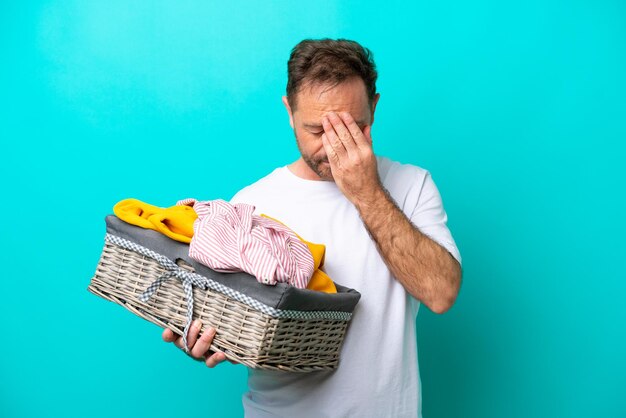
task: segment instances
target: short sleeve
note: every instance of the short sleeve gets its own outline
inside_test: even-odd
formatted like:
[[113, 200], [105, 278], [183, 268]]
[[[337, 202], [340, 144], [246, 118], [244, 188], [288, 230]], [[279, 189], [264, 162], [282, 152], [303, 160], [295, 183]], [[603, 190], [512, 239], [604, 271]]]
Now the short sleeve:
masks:
[[426, 171], [417, 203], [411, 214], [410, 219], [413, 224], [424, 234], [443, 247], [461, 264], [461, 256], [450, 231], [447, 226], [447, 215], [444, 209], [442, 199], [438, 189], [435, 184], [430, 173]]
[[233, 196], [229, 201], [230, 205], [231, 204], [241, 203], [241, 196], [242, 192], [241, 190], [239, 191], [233, 195]]
[[249, 187], [248, 186], [241, 189], [233, 195], [233, 196], [229, 201], [230, 204], [242, 203], [246, 203], [251, 204], [250, 199], [250, 197], [248, 191]]
[[262, 213], [261, 209], [258, 205], [258, 199], [254, 197], [257, 195], [250, 189], [250, 186], [246, 186], [233, 195], [233, 196], [229, 201], [230, 205], [238, 204], [242, 203], [247, 204], [254, 206], [254, 214], [258, 215]]

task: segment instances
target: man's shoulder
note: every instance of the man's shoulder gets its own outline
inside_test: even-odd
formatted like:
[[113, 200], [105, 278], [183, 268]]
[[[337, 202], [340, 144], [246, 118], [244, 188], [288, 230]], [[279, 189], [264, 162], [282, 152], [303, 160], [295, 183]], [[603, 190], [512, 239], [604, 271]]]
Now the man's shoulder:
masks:
[[253, 194], [263, 193], [263, 189], [264, 190], [275, 187], [276, 181], [278, 181], [281, 173], [285, 166], [277, 167], [267, 174], [250, 184], [246, 186], [241, 189], [231, 198], [230, 203], [237, 203], [250, 198]]
[[410, 182], [421, 182], [430, 174], [428, 170], [417, 165], [409, 163], [403, 163], [384, 156], [376, 156], [377, 159], [379, 175], [384, 184], [389, 183], [394, 183], [399, 182], [403, 183]]

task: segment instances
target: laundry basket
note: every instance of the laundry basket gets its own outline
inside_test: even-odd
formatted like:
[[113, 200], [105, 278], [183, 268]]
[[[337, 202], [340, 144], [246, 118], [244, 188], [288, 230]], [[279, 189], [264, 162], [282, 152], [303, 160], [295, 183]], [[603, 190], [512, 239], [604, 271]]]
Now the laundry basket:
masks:
[[210, 349], [224, 352], [227, 358], [252, 368], [301, 372], [335, 369], [338, 365], [340, 349], [352, 314], [360, 298], [360, 293], [335, 283], [338, 293], [327, 293], [297, 288], [282, 282], [272, 286], [260, 283], [249, 273], [219, 273], [188, 257], [189, 245], [169, 238], [159, 232], [131, 225], [110, 214], [105, 217], [106, 227], [105, 243], [95, 273], [87, 289], [94, 294], [119, 304], [142, 318], [185, 337], [192, 319], [200, 319], [204, 327], [213, 327], [217, 330]]

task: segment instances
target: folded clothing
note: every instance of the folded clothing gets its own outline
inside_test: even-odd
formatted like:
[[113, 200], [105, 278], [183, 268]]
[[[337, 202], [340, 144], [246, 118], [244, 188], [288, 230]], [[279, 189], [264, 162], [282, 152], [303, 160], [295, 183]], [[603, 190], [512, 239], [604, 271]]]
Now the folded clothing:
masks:
[[193, 208], [188, 206], [174, 206], [167, 208], [163, 208], [151, 205], [139, 200], [130, 198], [118, 202], [113, 208], [115, 215], [126, 222], [141, 227], [158, 231], [175, 240], [186, 243], [190, 243], [193, 235], [193, 223], [197, 219], [197, 215]]
[[[301, 241], [305, 243], [313, 256], [314, 264], [314, 271], [312, 276], [307, 285], [307, 289], [329, 293], [336, 293], [337, 290], [333, 282], [327, 274], [321, 269], [323, 265], [325, 257], [325, 245], [312, 243], [305, 240], [294, 232], [294, 233]], [[262, 213], [260, 216], [265, 217], [281, 224], [284, 225], [283, 223]]]
[[305, 288], [313, 273], [314, 265], [312, 255], [305, 244], [290, 230], [281, 224], [253, 214], [255, 206], [243, 203], [231, 204], [221, 199], [202, 201], [190, 198], [179, 201], [177, 205], [191, 205], [199, 217], [193, 224], [194, 232], [189, 251], [189, 256], [217, 271], [224, 272], [232, 272], [245, 271], [255, 276], [262, 284], [274, 285], [279, 282], [285, 282], [299, 288]]
[[154, 230], [142, 228], [128, 223], [113, 215], [107, 215], [105, 219], [107, 233], [132, 242], [164, 256], [174, 262], [181, 260], [192, 267], [196, 273], [253, 299], [263, 304], [276, 309], [288, 311], [318, 311], [341, 312], [353, 312], [360, 297], [359, 292], [336, 283], [337, 293], [332, 294], [297, 288], [286, 283], [279, 283], [274, 286], [268, 286], [260, 283], [247, 272], [229, 273], [217, 272], [188, 256], [189, 245], [173, 240]]
[[[194, 207], [197, 203], [204, 217], [217, 215], [217, 211], [211, 215], [210, 201], [199, 202], [194, 199], [186, 199], [178, 201], [176, 205], [168, 208], [163, 208], [151, 205], [136, 199], [124, 199], [116, 204], [113, 209], [116, 216], [120, 219], [130, 224], [157, 231], [177, 241], [190, 244], [190, 256], [192, 246], [197, 247], [196, 251], [200, 258], [207, 257], [219, 257], [220, 252], [208, 252], [199, 240], [195, 245], [191, 244], [194, 237], [194, 225], [199, 217]], [[265, 235], [277, 238], [272, 231], [278, 229], [284, 231], [283, 234], [292, 234], [298, 239], [292, 239], [288, 241], [299, 247], [301, 252], [305, 252], [298, 241], [306, 245], [312, 257], [313, 265], [311, 274], [308, 268], [301, 277], [309, 276], [308, 281], [301, 278], [300, 285], [296, 282], [289, 283], [297, 287], [328, 293], [337, 293], [337, 288], [329, 276], [321, 269], [324, 261], [325, 245], [312, 243], [303, 239], [281, 222], [264, 214], [259, 217], [251, 213], [255, 208], [251, 205], [244, 209], [244, 216], [250, 217], [249, 222], [254, 217], [257, 230], [259, 222], [271, 226], [271, 231]], [[255, 268], [233, 270], [234, 254], [232, 250], [229, 258], [231, 262], [230, 267], [216, 270], [226, 272], [245, 271], [256, 276], [260, 282], [270, 284], [280, 282], [280, 280], [272, 280], [264, 281], [257, 276]], [[268, 265], [275, 266], [274, 272], [285, 273], [289, 269], [293, 272], [295, 262], [280, 264], [280, 257], [277, 262]], [[275, 254], [276, 239], [265, 241], [266, 254]], [[215, 206], [234, 208], [236, 206], [221, 200]], [[234, 218], [240, 215], [231, 213], [231, 221], [241, 224], [243, 219], [239, 217], [239, 222]], [[266, 280], [272, 267], [266, 268], [264, 273]], [[209, 232], [205, 236], [210, 235], [218, 230], [210, 231], [204, 228], [202, 229]], [[259, 262], [262, 258], [257, 257], [254, 262]], [[219, 262], [213, 262], [214, 266], [219, 266]], [[205, 264], [201, 258], [197, 260]], [[207, 217], [205, 223], [210, 222]], [[248, 225], [252, 228], [252, 221]], [[247, 266], [253, 267], [254, 263]]]

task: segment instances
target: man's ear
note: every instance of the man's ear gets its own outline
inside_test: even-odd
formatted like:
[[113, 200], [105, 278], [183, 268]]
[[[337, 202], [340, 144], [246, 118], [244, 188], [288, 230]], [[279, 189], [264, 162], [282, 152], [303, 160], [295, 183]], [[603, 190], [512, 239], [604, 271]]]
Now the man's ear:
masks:
[[292, 127], [293, 130], [294, 128], [293, 114], [291, 108], [287, 99], [287, 96], [282, 96], [282, 101], [287, 110], [289, 117], [291, 127]]
[[374, 115], [376, 107], [377, 104], [380, 97], [380, 93], [376, 93], [376, 94], [373, 99], [372, 104], [371, 117], [371, 121], [370, 125], [373, 124], [374, 120]]

